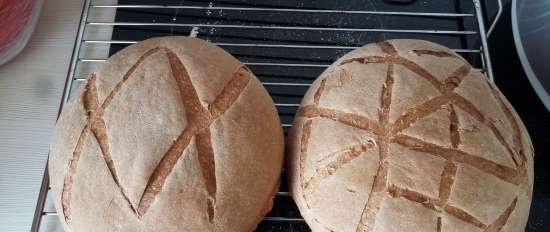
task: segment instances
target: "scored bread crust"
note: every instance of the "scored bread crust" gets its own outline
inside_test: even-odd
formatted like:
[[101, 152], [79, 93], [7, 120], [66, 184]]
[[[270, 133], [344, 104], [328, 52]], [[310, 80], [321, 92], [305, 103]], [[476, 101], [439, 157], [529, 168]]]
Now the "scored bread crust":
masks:
[[252, 231], [271, 207], [273, 198], [278, 187], [283, 160], [283, 133], [278, 115], [270, 96], [253, 74], [242, 64], [222, 49], [199, 39], [184, 37], [161, 37], [147, 40], [125, 48], [108, 59], [100, 71], [91, 75], [63, 109], [55, 129], [49, 160], [49, 175], [56, 209], [67, 231]]
[[461, 57], [449, 49], [430, 42], [418, 40], [390, 40], [379, 43], [366, 45], [347, 54], [330, 66], [312, 85], [302, 101], [287, 140], [287, 162], [290, 191], [302, 215], [313, 231], [444, 231], [523, 231], [527, 221], [532, 194], [533, 178], [533, 148], [525, 127], [512, 107], [495, 86]]

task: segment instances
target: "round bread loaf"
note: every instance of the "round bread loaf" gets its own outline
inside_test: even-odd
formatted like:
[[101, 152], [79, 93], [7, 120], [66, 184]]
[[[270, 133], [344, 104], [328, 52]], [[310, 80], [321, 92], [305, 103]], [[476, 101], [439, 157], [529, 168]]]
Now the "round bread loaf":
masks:
[[279, 118], [271, 98], [261, 84], [245, 66], [220, 48], [201, 40], [183, 37], [165, 37], [146, 40], [124, 49], [111, 57], [98, 73], [92, 74], [81, 90], [72, 96], [69, 104], [65, 106], [56, 126], [49, 161], [50, 182], [57, 211], [68, 231], [251, 231], [271, 208], [272, 201], [279, 184], [284, 154], [284, 138]]
[[478, 71], [472, 68], [463, 58], [443, 46], [420, 40], [393, 40], [374, 44], [370, 44], [349, 53], [331, 65], [311, 87], [302, 102], [288, 140], [289, 179], [291, 192], [303, 216], [314, 231], [353, 231], [384, 232], [393, 231], [444, 232], [523, 231], [527, 221], [531, 199], [533, 179], [533, 149], [528, 135], [519, 117], [499, 91]]

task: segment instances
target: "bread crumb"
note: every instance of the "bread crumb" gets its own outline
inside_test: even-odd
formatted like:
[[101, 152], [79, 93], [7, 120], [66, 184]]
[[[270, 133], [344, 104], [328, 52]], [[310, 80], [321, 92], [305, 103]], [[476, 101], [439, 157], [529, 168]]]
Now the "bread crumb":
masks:
[[346, 188], [346, 191], [353, 193], [356, 193], [356, 190], [350, 188]]

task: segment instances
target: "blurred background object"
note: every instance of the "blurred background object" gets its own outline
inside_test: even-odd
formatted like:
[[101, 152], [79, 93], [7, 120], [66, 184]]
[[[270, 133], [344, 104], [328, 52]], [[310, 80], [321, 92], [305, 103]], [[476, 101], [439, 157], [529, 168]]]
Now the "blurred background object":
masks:
[[[512, 9], [514, 5], [511, 0], [504, 0], [503, 6], [502, 16], [494, 28], [488, 41], [494, 69], [495, 83], [517, 111], [526, 127], [531, 137], [535, 153], [534, 162], [535, 172], [533, 196], [529, 220], [527, 227], [525, 231], [528, 232], [550, 231], [550, 181], [550, 154], [550, 113], [545, 107], [528, 78], [524, 69], [516, 47], [512, 30]], [[529, 0], [521, 2], [548, 2], [546, 5], [550, 5], [550, 1]], [[538, 45], [538, 51], [543, 53], [545, 45]], [[550, 14], [550, 10], [547, 9], [547, 14]], [[518, 0], [513, 3], [520, 2], [520, 0]]]
[[550, 46], [547, 44], [550, 39], [550, 1], [546, 0], [513, 0], [511, 8], [511, 18], [514, 40], [520, 61], [527, 77], [536, 92], [548, 111], [550, 108], [550, 97], [548, 93], [550, 88], [550, 67], [548, 63], [550, 60]]
[[1, 65], [7, 62], [17, 55], [26, 45], [36, 25], [42, 4], [43, 0], [0, 0], [0, 65]]

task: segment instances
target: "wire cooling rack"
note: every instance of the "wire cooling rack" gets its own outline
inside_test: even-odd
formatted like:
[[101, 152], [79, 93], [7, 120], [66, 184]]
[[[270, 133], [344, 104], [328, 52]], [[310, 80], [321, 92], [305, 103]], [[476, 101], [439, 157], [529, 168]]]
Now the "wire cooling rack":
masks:
[[[487, 43], [487, 37], [501, 13], [501, 1], [497, 0], [499, 7], [495, 19], [486, 32], [481, 0], [417, 1], [407, 4], [398, 4], [391, 0], [347, 1], [292, 1], [288, 0], [266, 1], [234, 0], [202, 1], [172, 1], [120, 0], [115, 4], [116, 0], [85, 0], [61, 107], [90, 72], [98, 69], [107, 57], [126, 46], [150, 37], [173, 35], [185, 35], [197, 37], [219, 45], [243, 62], [255, 73], [274, 99], [286, 133], [301, 99], [308, 87], [321, 72], [340, 56], [366, 43], [397, 38], [408, 38], [425, 39], [445, 45], [461, 55], [493, 81], [493, 75]], [[273, 209], [259, 225], [257, 231], [310, 231], [294, 205], [284, 182], [276, 196]], [[49, 192], [48, 175], [46, 169], [32, 228], [33, 232], [45, 232], [62, 231]]]

